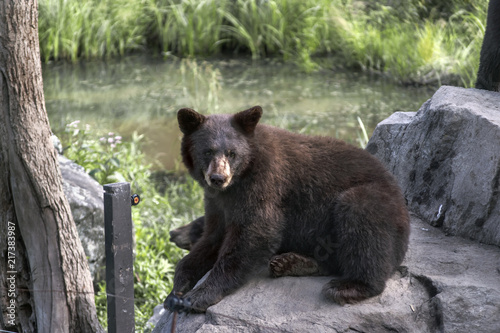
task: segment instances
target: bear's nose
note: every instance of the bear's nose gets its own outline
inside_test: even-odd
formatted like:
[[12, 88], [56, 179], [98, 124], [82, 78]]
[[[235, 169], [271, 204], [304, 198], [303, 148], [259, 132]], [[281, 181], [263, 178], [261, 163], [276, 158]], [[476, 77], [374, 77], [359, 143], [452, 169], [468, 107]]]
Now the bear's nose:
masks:
[[218, 174], [214, 174], [210, 176], [210, 180], [213, 185], [217, 186], [221, 186], [225, 181], [225, 176]]

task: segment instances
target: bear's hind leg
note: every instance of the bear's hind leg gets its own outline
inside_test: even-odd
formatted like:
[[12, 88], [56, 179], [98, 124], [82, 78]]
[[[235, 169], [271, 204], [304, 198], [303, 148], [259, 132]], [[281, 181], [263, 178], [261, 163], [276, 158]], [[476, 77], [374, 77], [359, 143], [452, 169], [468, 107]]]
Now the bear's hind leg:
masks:
[[314, 259], [294, 253], [290, 252], [273, 256], [269, 262], [269, 270], [272, 277], [291, 276], [297, 276], [314, 275], [319, 273], [319, 268], [318, 264]]
[[355, 303], [382, 293], [388, 280], [403, 259], [407, 248], [409, 232], [409, 217], [402, 196], [396, 187], [388, 183], [381, 182], [361, 185], [347, 190], [340, 195], [335, 210], [336, 224], [338, 235], [336, 252], [332, 259], [338, 266], [341, 277], [332, 280], [324, 286], [323, 291], [325, 297], [340, 304]]
[[365, 284], [361, 282], [339, 279], [334, 279], [324, 285], [322, 292], [326, 298], [339, 304], [343, 305], [347, 303], [352, 304], [380, 294], [385, 289], [385, 283], [380, 284], [378, 287], [373, 284]]

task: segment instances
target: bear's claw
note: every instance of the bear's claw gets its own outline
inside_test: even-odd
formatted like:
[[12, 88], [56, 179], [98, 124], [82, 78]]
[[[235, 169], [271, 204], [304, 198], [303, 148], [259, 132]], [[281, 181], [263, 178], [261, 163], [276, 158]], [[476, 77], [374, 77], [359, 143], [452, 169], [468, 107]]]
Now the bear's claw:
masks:
[[192, 306], [191, 303], [190, 298], [182, 298], [172, 293], [165, 299], [164, 304], [164, 308], [173, 312], [187, 312], [191, 311]]

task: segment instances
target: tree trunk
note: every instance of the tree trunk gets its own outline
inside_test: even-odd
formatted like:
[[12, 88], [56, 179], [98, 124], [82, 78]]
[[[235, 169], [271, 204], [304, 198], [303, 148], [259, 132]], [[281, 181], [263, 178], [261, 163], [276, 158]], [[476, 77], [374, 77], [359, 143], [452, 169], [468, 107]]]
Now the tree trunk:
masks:
[[0, 252], [0, 271], [2, 315], [1, 326], [11, 331], [28, 332], [103, 332], [97, 320], [92, 283], [87, 261], [76, 230], [69, 206], [62, 189], [62, 179], [55, 151], [50, 139], [51, 131], [45, 109], [38, 39], [37, 0], [1, 0], [0, 5]]

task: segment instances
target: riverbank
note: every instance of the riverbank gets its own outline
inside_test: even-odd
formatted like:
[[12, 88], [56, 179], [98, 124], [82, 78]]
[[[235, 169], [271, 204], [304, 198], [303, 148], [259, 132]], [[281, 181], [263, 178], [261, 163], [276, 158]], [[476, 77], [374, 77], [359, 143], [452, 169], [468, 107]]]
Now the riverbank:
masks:
[[133, 53], [155, 54], [160, 57], [209, 57], [224, 54], [243, 54], [254, 59], [273, 57], [298, 64], [304, 71], [313, 71], [319, 68], [352, 69], [382, 73], [403, 84], [439, 84], [442, 80], [470, 88], [474, 83], [485, 25], [487, 1], [452, 0], [444, 4], [437, 1], [410, 0], [400, 4], [388, 0], [377, 2], [346, 0], [159, 0], [90, 0], [82, 2], [75, 0], [39, 0], [39, 24], [41, 55], [44, 62], [55, 60], [74, 61], [119, 57]]

